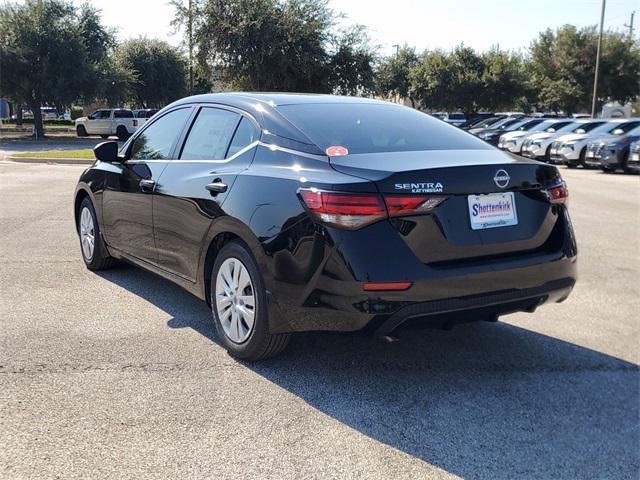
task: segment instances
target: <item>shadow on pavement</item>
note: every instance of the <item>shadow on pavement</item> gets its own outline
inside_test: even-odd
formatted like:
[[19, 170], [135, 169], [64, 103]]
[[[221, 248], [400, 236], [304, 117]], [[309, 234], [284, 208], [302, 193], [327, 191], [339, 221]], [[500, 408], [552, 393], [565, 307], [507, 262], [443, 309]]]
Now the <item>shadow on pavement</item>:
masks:
[[[637, 365], [554, 338], [506, 324], [477, 323], [460, 326], [450, 332], [431, 330], [406, 332], [399, 343], [387, 344], [366, 336], [351, 334], [308, 333], [296, 336], [283, 356], [257, 364], [245, 366], [302, 399], [315, 408], [363, 434], [456, 475], [467, 478], [637, 478], [640, 469], [639, 426], [640, 385]], [[215, 334], [207, 305], [169, 282], [136, 268], [125, 266], [100, 274], [105, 278], [144, 298], [173, 317], [167, 324], [172, 328], [191, 328], [216, 343]], [[548, 307], [540, 312], [554, 313]]]

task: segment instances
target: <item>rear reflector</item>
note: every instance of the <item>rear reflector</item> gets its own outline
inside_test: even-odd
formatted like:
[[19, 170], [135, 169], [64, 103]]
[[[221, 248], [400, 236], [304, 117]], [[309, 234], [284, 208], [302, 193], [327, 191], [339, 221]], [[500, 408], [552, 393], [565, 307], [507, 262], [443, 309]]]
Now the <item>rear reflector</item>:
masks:
[[412, 282], [368, 282], [363, 284], [363, 289], [366, 291], [401, 291], [409, 289], [412, 285]]
[[300, 189], [298, 192], [308, 210], [324, 223], [337, 227], [354, 230], [386, 218], [428, 213], [445, 200], [444, 196], [429, 197], [422, 195], [387, 195], [383, 197], [377, 194], [369, 193], [347, 193], [324, 191], [312, 188], [310, 189]]
[[563, 183], [557, 186], [551, 188], [547, 190], [548, 197], [550, 202], [554, 204], [568, 204], [569, 193], [565, 183]]

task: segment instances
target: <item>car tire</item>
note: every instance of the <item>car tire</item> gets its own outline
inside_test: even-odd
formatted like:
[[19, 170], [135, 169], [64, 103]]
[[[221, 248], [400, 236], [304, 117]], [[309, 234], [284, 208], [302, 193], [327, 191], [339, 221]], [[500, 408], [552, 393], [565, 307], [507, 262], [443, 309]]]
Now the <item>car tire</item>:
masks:
[[591, 168], [586, 164], [585, 157], [586, 159], [586, 147], [583, 147], [581, 151], [579, 156], [578, 165], [576, 166], [580, 165], [585, 169]]
[[551, 145], [549, 145], [546, 150], [543, 160], [546, 163], [550, 163], [551, 161], [550, 155]]
[[621, 159], [621, 163], [620, 163], [622, 171], [626, 174], [628, 174], [632, 173], [628, 167], [628, 163], [629, 151], [628, 151], [624, 153]]
[[114, 265], [115, 259], [109, 255], [101, 235], [94, 207], [91, 198], [87, 197], [82, 200], [78, 213], [77, 222], [77, 229], [80, 241], [81, 254], [87, 268], [94, 271], [102, 270], [110, 268]]
[[125, 126], [119, 125], [116, 130], [116, 134], [119, 140], [124, 141], [125, 141], [129, 138], [129, 134]]
[[250, 361], [255, 361], [275, 356], [285, 349], [290, 339], [290, 334], [269, 334], [269, 326], [266, 289], [256, 261], [247, 247], [240, 241], [231, 241], [222, 248], [216, 258], [211, 273], [210, 298], [213, 318], [218, 338], [231, 356]]
[[76, 129], [77, 135], [79, 137], [84, 137], [88, 136], [86, 129], [83, 125], [79, 125]]

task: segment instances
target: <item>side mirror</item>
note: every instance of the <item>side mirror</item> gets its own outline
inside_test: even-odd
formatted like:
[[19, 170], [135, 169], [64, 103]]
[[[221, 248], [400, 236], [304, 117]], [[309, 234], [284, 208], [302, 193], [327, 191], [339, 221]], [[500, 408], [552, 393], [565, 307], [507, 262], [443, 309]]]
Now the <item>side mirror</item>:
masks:
[[108, 162], [119, 162], [122, 160], [118, 158], [118, 143], [115, 141], [108, 141], [100, 143], [93, 148], [95, 158], [101, 161]]

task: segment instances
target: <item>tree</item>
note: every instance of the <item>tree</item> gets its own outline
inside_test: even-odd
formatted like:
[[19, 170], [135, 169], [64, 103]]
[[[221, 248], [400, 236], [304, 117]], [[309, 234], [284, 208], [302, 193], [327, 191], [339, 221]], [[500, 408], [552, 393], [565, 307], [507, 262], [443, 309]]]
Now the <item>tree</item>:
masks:
[[127, 96], [131, 104], [136, 104], [143, 108], [161, 107], [182, 96], [186, 93], [186, 62], [182, 54], [175, 48], [163, 41], [140, 38], [126, 41], [118, 47], [115, 53], [115, 65], [123, 72], [131, 71], [133, 78], [128, 86]]
[[377, 92], [384, 96], [396, 96], [400, 98], [408, 98], [414, 108], [416, 100], [412, 97], [410, 89], [410, 73], [418, 64], [418, 57], [414, 49], [405, 45], [398, 50], [397, 54], [387, 57], [380, 63], [376, 72]]
[[334, 51], [331, 55], [328, 67], [328, 92], [344, 95], [367, 95], [375, 92], [375, 71], [374, 66], [376, 59], [375, 50], [370, 46], [365, 28], [361, 26], [356, 26], [351, 29], [341, 32], [336, 37], [334, 41]]
[[[595, 27], [587, 27], [579, 29], [571, 25], [566, 25], [554, 31], [550, 29], [540, 33], [538, 38], [532, 44], [530, 50], [530, 70], [532, 74], [532, 86], [538, 94], [538, 101], [543, 107], [572, 113], [582, 110], [589, 110], [592, 98], [597, 42], [597, 32]], [[640, 88], [638, 81], [640, 77], [640, 49], [638, 42], [620, 33], [606, 32], [603, 39], [599, 76], [598, 95], [598, 106], [609, 99], [625, 103], [638, 95]]]
[[501, 51], [495, 47], [482, 54], [483, 70], [481, 78], [484, 87], [481, 104], [482, 109], [493, 111], [513, 108], [517, 104], [526, 110], [530, 108], [527, 101], [531, 94], [527, 84], [526, 65], [524, 59], [519, 55]]
[[451, 110], [460, 110], [470, 116], [480, 110], [495, 110], [512, 107], [517, 104], [528, 94], [524, 61], [520, 56], [494, 48], [482, 54], [476, 53], [473, 49], [460, 45], [449, 53], [438, 50], [424, 53], [417, 66], [410, 71], [410, 95], [417, 99], [424, 108]]
[[92, 97], [98, 95], [106, 80], [101, 75], [107, 51], [112, 42], [111, 33], [100, 26], [100, 20], [96, 10], [86, 5], [77, 10], [70, 1], [58, 0], [27, 0], [24, 4], [4, 3], [0, 7], [0, 93], [11, 98], [24, 101], [34, 114], [34, 123], [36, 134], [42, 136], [44, 132], [40, 108], [43, 103], [66, 105], [83, 96]]
[[332, 31], [336, 15], [328, 6], [328, 0], [191, 0], [189, 9], [182, 1], [173, 0], [176, 11], [174, 25], [188, 27], [191, 21], [191, 32], [199, 74], [210, 79], [217, 75], [232, 88], [242, 90], [265, 91], [329, 92], [358, 93], [371, 88], [374, 54], [363, 42], [362, 30], [357, 28], [341, 35]]
[[482, 97], [484, 93], [482, 76], [484, 69], [483, 59], [470, 48], [460, 45], [450, 53], [437, 50], [425, 53], [419, 64], [411, 73], [411, 83], [410, 94], [417, 99], [424, 108], [453, 110], [458, 109], [468, 115], [478, 111], [483, 101]]

